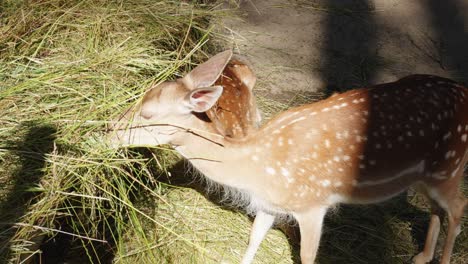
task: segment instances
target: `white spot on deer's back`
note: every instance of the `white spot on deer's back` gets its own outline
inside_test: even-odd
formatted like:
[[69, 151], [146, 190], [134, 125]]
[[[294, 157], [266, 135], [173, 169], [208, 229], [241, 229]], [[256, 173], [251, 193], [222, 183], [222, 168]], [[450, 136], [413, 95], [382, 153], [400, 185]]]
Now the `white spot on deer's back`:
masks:
[[451, 151], [449, 151], [445, 153], [445, 158], [446, 160], [450, 158], [451, 156]]
[[451, 150], [451, 151], [446, 152], [445, 157], [446, 161], [448, 159], [456, 156], [456, 152], [455, 150]]
[[278, 145], [281, 146], [283, 146], [283, 138], [281, 137], [279, 137], [278, 141]]
[[342, 137], [341, 133], [340, 132], [336, 132], [336, 137], [337, 139], [341, 139]]
[[350, 137], [349, 136], [349, 134], [348, 130], [345, 130], [343, 133], [343, 137], [346, 138]]
[[466, 142], [467, 140], [467, 134], [463, 134], [461, 137], [462, 142]]
[[277, 174], [276, 173], [275, 169], [271, 167], [266, 167], [265, 170], [268, 174], [273, 175]]
[[287, 177], [286, 180], [289, 184], [294, 182], [295, 181], [294, 178], [291, 177]]
[[323, 180], [322, 179], [321, 184], [323, 187], [327, 187], [331, 184], [330, 180]]
[[443, 136], [443, 140], [448, 140], [451, 136], [451, 132], [450, 131]]

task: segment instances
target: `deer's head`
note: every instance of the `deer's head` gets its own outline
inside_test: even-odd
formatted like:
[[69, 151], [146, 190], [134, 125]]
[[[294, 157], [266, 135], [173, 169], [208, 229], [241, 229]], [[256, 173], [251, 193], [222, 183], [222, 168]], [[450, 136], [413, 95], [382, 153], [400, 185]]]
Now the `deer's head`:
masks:
[[199, 65], [184, 77], [173, 81], [168, 81], [160, 84], [148, 90], [141, 101], [121, 115], [112, 127], [110, 132], [113, 145], [120, 146], [142, 146], [166, 144], [171, 144], [178, 145], [183, 139], [183, 132], [191, 131], [196, 132], [200, 127], [200, 123], [204, 117], [201, 114], [210, 109], [217, 101], [220, 97], [223, 91], [223, 87], [214, 84], [221, 74], [232, 55], [232, 51], [228, 50], [216, 55], [204, 63]]

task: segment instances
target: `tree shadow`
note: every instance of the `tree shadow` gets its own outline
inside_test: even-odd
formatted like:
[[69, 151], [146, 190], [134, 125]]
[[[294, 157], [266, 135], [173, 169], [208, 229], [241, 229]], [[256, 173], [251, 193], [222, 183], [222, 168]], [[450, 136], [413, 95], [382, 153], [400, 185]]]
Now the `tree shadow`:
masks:
[[468, 64], [468, 33], [464, 21], [466, 14], [466, 9], [461, 6], [462, 4], [452, 0], [443, 1], [431, 0], [426, 1], [430, 22], [435, 34], [437, 45], [439, 47], [440, 67], [448, 71], [455, 80], [467, 82]]
[[[54, 227], [62, 232], [46, 232], [38, 229], [29, 234], [30, 240], [24, 248], [20, 249], [21, 252], [14, 252], [19, 243], [24, 244], [16, 239], [17, 226], [14, 224], [23, 222], [28, 216], [30, 206], [37, 202], [37, 193], [31, 189], [38, 186], [45, 175], [47, 163], [47, 155], [53, 152], [55, 148], [61, 148], [55, 144], [57, 130], [54, 126], [37, 122], [29, 122], [19, 125], [14, 134], [20, 136], [18, 140], [5, 140], [9, 154], [4, 165], [16, 163], [17, 167], [13, 169], [10, 177], [12, 182], [7, 195], [0, 203], [0, 262], [7, 263], [13, 258], [23, 263], [77, 263], [81, 262], [102, 263], [111, 263], [114, 258], [114, 251], [115, 243], [109, 230], [113, 225], [113, 219], [109, 217], [98, 224], [104, 227], [100, 230], [108, 230], [102, 237], [110, 238], [107, 243], [95, 241], [83, 241], [65, 233], [75, 234], [73, 217], [77, 215], [62, 215], [55, 218]], [[76, 208], [81, 208], [79, 204], [67, 204]], [[76, 212], [79, 214], [84, 212]]]
[[[411, 263], [412, 256], [405, 256], [405, 259], [397, 255], [398, 251], [398, 244], [408, 240], [424, 241], [425, 237], [425, 231], [427, 227], [428, 214], [422, 211], [408, 202], [406, 194], [403, 194], [381, 204], [365, 205], [340, 205], [336, 212], [331, 212], [325, 220], [324, 231], [318, 257], [318, 263]], [[404, 230], [399, 230], [399, 225], [410, 223], [410, 231]], [[427, 221], [418, 221], [424, 219]]]
[[[77, 239], [69, 234], [76, 234], [76, 219], [71, 219], [78, 217], [75, 215], [63, 217], [56, 220], [56, 227], [62, 232], [44, 236], [42, 237], [39, 248], [41, 252], [33, 261], [36, 263], [90, 263], [109, 264], [113, 262], [115, 256], [116, 244], [112, 231], [117, 227], [113, 216], [109, 216], [99, 221], [97, 229], [102, 230], [97, 237], [105, 238], [106, 244], [100, 241]], [[81, 233], [86, 234], [86, 230]]]
[[343, 92], [345, 87], [360, 87], [368, 85], [374, 78], [380, 66], [380, 60], [377, 53], [377, 27], [373, 13], [375, 8], [371, 1], [353, 1], [329, 0], [324, 4], [327, 12], [324, 24], [324, 33], [323, 50], [321, 54], [321, 66], [320, 64], [322, 78], [327, 86], [326, 93], [331, 94], [334, 92]]
[[11, 248], [16, 230], [15, 223], [19, 223], [27, 215], [28, 205], [32, 203], [34, 199], [35, 193], [29, 190], [29, 189], [37, 186], [44, 175], [44, 169], [46, 165], [46, 155], [52, 151], [54, 145], [56, 129], [51, 125], [32, 122], [20, 124], [15, 134], [20, 134], [24, 133], [24, 136], [18, 141], [5, 140], [9, 154], [9, 158], [19, 165], [11, 174], [11, 189], [8, 193], [6, 198], [0, 203], [0, 215], [1, 219], [0, 232], [2, 240], [0, 243], [0, 259], [7, 260], [10, 258], [12, 253]]
[[[401, 195], [382, 204], [360, 206], [344, 205], [326, 217], [317, 263], [396, 263], [403, 258], [392, 255], [394, 245], [401, 242], [398, 232], [391, 224], [396, 222], [411, 223], [410, 237], [403, 238], [418, 243], [418, 250], [422, 249], [428, 222], [428, 213], [421, 210], [407, 202], [406, 195]], [[321, 60], [322, 78], [327, 85], [326, 94], [330, 95], [336, 92], [341, 92], [348, 90], [343, 87], [363, 87], [370, 86], [381, 68], [383, 59], [379, 57], [377, 43], [377, 25], [372, 1], [351, 1], [327, 0], [327, 17], [324, 26], [325, 38]], [[380, 106], [370, 100], [369, 109], [378, 109]], [[434, 0], [432, 5], [445, 5]], [[408, 256], [407, 263], [411, 262], [412, 256]], [[374, 114], [370, 111], [371, 119]], [[364, 145], [364, 149], [369, 147]]]

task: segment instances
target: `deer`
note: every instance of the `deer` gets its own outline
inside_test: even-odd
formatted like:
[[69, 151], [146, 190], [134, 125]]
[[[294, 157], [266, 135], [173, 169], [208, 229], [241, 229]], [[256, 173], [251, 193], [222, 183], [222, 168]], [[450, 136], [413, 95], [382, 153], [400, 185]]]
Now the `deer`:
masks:
[[[198, 117], [205, 119], [204, 125], [210, 126], [209, 130], [219, 134], [223, 136], [233, 138], [245, 136], [258, 127], [262, 120], [261, 111], [257, 106], [253, 91], [256, 81], [256, 77], [249, 64], [244, 57], [233, 54], [231, 50], [228, 50], [223, 53], [224, 65], [220, 64], [219, 73], [215, 85], [223, 87], [222, 94], [214, 105], [208, 110]], [[131, 107], [118, 117], [118, 121], [124, 116], [132, 111], [134, 107]], [[158, 85], [149, 88], [148, 94], [154, 90], [157, 89]], [[204, 129], [204, 126], [198, 129]], [[111, 131], [111, 128], [105, 131]]]
[[214, 107], [224, 88], [215, 84], [231, 53], [227, 51], [215, 55], [182, 78], [161, 84], [148, 91], [138, 103], [115, 121], [109, 133], [109, 139], [114, 147], [126, 147], [169, 144], [208, 179], [232, 191], [230, 193], [244, 199], [247, 211], [255, 214], [248, 245], [241, 264], [251, 263], [260, 244], [276, 220], [286, 216], [294, 218], [299, 225], [300, 235], [300, 257], [303, 264], [314, 263], [319, 246], [324, 217], [329, 209], [339, 204], [365, 204], [376, 203], [392, 198], [416, 184], [431, 201], [430, 222], [423, 250], [413, 258], [414, 264], [427, 263], [433, 259], [442, 220], [447, 216], [448, 228], [440, 263], [449, 264], [456, 237], [461, 232], [461, 220], [468, 200], [459, 189], [468, 157], [468, 89], [452, 80], [432, 75], [411, 75], [396, 81], [348, 91], [317, 102], [292, 108], [279, 114], [260, 127], [240, 137], [228, 137], [218, 133], [215, 127], [200, 116]]

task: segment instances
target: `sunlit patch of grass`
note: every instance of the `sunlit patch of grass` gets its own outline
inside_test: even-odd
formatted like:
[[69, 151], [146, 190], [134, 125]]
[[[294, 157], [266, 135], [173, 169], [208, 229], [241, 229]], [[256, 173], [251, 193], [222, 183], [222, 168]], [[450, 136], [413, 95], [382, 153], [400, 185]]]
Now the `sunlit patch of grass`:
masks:
[[[238, 262], [246, 246], [251, 223], [247, 216], [236, 210], [228, 210], [206, 199], [202, 193], [181, 186], [193, 180], [188, 172], [170, 170], [182, 159], [168, 148], [113, 150], [103, 140], [107, 121], [111, 120], [137, 101], [148, 88], [162, 81], [180, 76], [213, 52], [213, 44], [207, 44], [214, 34], [210, 22], [230, 13], [217, 7], [215, 2], [156, 1], [152, 0], [110, 1], [77, 1], [44, 0], [40, 1], [3, 1], [0, 5], [0, 195], [0, 263], [39, 262], [80, 262], [105, 263], [112, 261], [122, 263], [217, 263], [221, 261]], [[289, 262], [287, 239], [278, 231], [274, 231], [259, 253], [260, 263]]]

